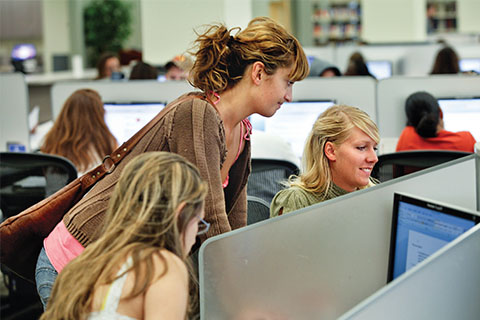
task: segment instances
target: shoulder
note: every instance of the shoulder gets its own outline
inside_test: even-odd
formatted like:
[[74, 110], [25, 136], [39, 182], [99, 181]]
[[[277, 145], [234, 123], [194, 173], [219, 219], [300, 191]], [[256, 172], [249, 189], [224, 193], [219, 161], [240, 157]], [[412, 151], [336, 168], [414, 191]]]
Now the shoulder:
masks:
[[167, 250], [163, 249], [158, 251], [158, 255], [154, 255], [155, 280], [151, 286], [149, 287], [145, 296], [145, 318], [184, 319], [187, 308], [189, 287], [188, 282], [188, 272], [185, 263], [179, 257]]
[[468, 131], [462, 131], [457, 133], [466, 139], [474, 142], [475, 143], [476, 141], [472, 134]]
[[463, 131], [453, 132], [445, 130], [443, 130], [438, 133], [438, 137], [441, 137], [447, 139], [455, 139], [458, 141], [462, 141], [466, 143], [475, 143], [475, 139], [472, 134], [468, 131]]
[[175, 107], [177, 113], [185, 112], [194, 117], [198, 117], [204, 114], [212, 115], [216, 119], [220, 119], [219, 115], [214, 106], [207, 100], [202, 92], [191, 92], [181, 96], [175, 100], [170, 103], [173, 104], [177, 104], [176, 109]]
[[183, 95], [170, 104], [177, 104], [169, 111], [173, 130], [183, 132], [194, 132], [207, 131], [215, 134], [216, 135], [222, 135], [223, 123], [218, 112], [210, 102], [206, 100], [201, 92], [193, 92]]
[[306, 207], [319, 201], [317, 196], [310, 192], [304, 190], [296, 186], [294, 186], [289, 188], [282, 190], [277, 193], [272, 200], [271, 207], [271, 216], [278, 216], [282, 208], [282, 214], [297, 210], [301, 208]]
[[170, 250], [162, 249], [157, 252], [158, 253], [153, 255], [153, 260], [155, 272], [155, 278], [171, 277], [181, 279], [188, 279], [188, 272], [185, 264], [180, 257], [169, 251]]

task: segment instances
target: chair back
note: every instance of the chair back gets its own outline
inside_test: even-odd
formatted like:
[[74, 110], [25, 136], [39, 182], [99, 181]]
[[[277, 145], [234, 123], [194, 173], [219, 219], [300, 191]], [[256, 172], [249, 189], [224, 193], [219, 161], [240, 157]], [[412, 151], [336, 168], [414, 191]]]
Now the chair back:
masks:
[[[54, 193], [72, 181], [77, 178], [77, 171], [74, 165], [67, 159], [59, 156], [37, 153], [22, 153], [0, 152], [0, 206], [3, 220], [19, 213]], [[1, 270], [3, 274], [3, 279], [8, 291], [8, 297], [2, 301], [2, 315], [10, 319], [38, 319], [43, 310], [34, 284], [19, 277], [5, 266], [1, 264]]]
[[264, 159], [251, 159], [252, 169], [248, 182], [247, 189], [247, 194], [264, 200], [269, 204], [277, 192], [285, 188], [283, 182], [287, 181], [290, 175], [299, 173], [299, 168], [291, 162], [282, 160]]
[[247, 225], [251, 225], [251, 224], [265, 220], [269, 218], [270, 212], [269, 208], [270, 204], [264, 200], [260, 198], [253, 196], [247, 195]]
[[382, 182], [389, 180], [430, 167], [466, 156], [471, 154], [471, 153], [459, 151], [439, 150], [414, 150], [410, 151], [403, 151], [378, 155], [378, 161], [372, 171], [372, 176]]
[[5, 218], [15, 215], [27, 208], [49, 196], [70, 182], [77, 178], [77, 171], [73, 163], [66, 158], [54, 155], [37, 153], [26, 153], [0, 152], [0, 191], [1, 209]]

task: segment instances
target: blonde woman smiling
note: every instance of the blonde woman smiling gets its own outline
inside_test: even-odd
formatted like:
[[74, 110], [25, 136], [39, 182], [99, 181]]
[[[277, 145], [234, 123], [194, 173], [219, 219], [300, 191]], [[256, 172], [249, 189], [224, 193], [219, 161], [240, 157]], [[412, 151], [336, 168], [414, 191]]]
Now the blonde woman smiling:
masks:
[[298, 176], [292, 177], [289, 182], [289, 188], [282, 190], [276, 194], [272, 201], [270, 211], [271, 217], [277, 216], [327, 200], [361, 189], [374, 185], [370, 177], [371, 171], [378, 160], [376, 150], [379, 139], [378, 128], [365, 112], [355, 107], [339, 105], [331, 107], [321, 114], [314, 124], [305, 145], [303, 160], [303, 172]]

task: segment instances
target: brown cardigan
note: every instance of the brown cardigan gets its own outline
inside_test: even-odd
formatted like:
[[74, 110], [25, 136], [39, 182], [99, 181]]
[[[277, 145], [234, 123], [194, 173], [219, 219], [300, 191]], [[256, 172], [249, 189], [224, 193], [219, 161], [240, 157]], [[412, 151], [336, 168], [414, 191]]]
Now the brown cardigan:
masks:
[[110, 196], [123, 168], [132, 158], [141, 153], [151, 151], [167, 151], [180, 154], [197, 166], [201, 175], [208, 184], [209, 191], [205, 203], [205, 220], [211, 224], [207, 237], [217, 235], [246, 225], [246, 185], [250, 169], [250, 141], [247, 140], [243, 151], [229, 171], [229, 185], [223, 190], [220, 171], [227, 154], [223, 123], [216, 109], [204, 99], [192, 98], [172, 108], [138, 143], [116, 168], [112, 173], [106, 176], [93, 187], [65, 216], [63, 220], [68, 230], [82, 245], [86, 246], [98, 238], [104, 220], [104, 216]]

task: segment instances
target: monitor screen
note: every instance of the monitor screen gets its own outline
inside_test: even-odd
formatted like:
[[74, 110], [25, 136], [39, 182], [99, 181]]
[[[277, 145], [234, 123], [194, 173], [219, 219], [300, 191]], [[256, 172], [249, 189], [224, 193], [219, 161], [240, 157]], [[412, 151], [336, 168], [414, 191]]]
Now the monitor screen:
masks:
[[279, 136], [290, 143], [294, 153], [298, 158], [302, 157], [305, 142], [307, 137], [310, 132], [315, 121], [321, 113], [334, 104], [334, 101], [329, 100], [327, 101], [304, 101], [284, 103], [280, 109], [271, 117], [267, 118], [257, 114], [253, 114], [250, 118], [253, 129], [265, 132]]
[[394, 198], [392, 222], [392, 229], [390, 249], [390, 257], [388, 275], [388, 281], [391, 281], [421, 262], [448, 243], [475, 225], [480, 222], [480, 216], [465, 210], [455, 209], [432, 201], [410, 196], [404, 194], [394, 193]]
[[476, 141], [480, 141], [480, 96], [475, 98], [439, 98], [438, 101], [443, 113], [444, 124], [445, 130], [454, 132], [461, 131], [469, 131], [474, 137]]
[[105, 120], [108, 127], [117, 140], [118, 143], [121, 144], [126, 141], [150, 121], [165, 107], [166, 103], [156, 102], [147, 102], [125, 103], [118, 103], [104, 102], [105, 114]]
[[463, 58], [465, 59], [460, 59], [459, 64], [460, 71], [464, 72], [471, 71], [475, 71], [475, 72], [480, 74], [480, 58]]
[[36, 49], [34, 45], [29, 43], [25, 43], [23, 44], [18, 44], [14, 46], [11, 52], [11, 58], [14, 60], [21, 61], [29, 59], [32, 59], [36, 57]]
[[371, 60], [373, 61], [368, 61], [366, 62], [367, 66], [368, 69], [371, 74], [375, 76], [375, 78], [379, 80], [382, 79], [387, 78], [392, 76], [392, 63], [391, 61], [383, 60]]

